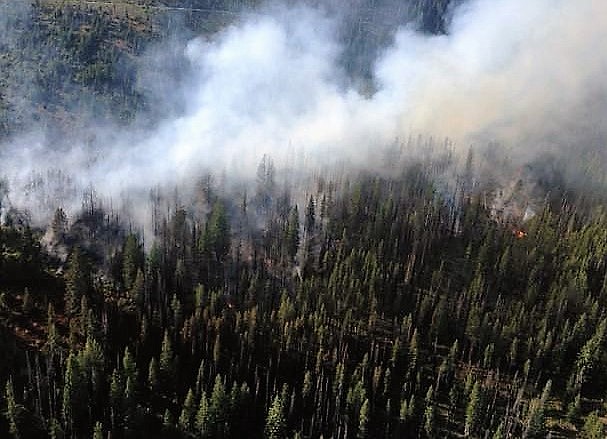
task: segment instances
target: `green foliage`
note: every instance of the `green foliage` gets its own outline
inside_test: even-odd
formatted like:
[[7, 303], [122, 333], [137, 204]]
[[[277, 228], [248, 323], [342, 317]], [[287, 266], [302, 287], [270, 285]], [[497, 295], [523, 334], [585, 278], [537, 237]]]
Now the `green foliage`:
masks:
[[[133, 234], [122, 235], [103, 252], [95, 253], [86, 241], [66, 231], [65, 242], [74, 244], [63, 276], [59, 262], [32, 243], [43, 234], [6, 225], [0, 228], [3, 267], [46, 273], [51, 280], [49, 292], [35, 283], [6, 277], [3, 269], [0, 344], [7, 356], [0, 366], [0, 379], [14, 383], [18, 401], [0, 428], [5, 437], [15, 425], [21, 437], [91, 437], [101, 424], [104, 437], [193, 437], [357, 437], [546, 437], [560, 427], [564, 434], [601, 432], [602, 418], [590, 413], [607, 392], [605, 339], [607, 295], [607, 217], [602, 212], [548, 208], [524, 225], [528, 235], [519, 237], [493, 217], [473, 195], [457, 204], [430, 183], [424, 170], [412, 168], [393, 178], [351, 177], [352, 181], [322, 182], [304, 210], [276, 182], [272, 162], [266, 158], [258, 195], [244, 220], [239, 202], [210, 186], [196, 209], [180, 207], [158, 218], [153, 244], [145, 252]], [[34, 306], [24, 308], [26, 286]], [[64, 277], [64, 291], [56, 287]]]
[[208, 244], [211, 249], [216, 260], [223, 261], [229, 251], [230, 245], [230, 237], [228, 220], [224, 205], [220, 202], [216, 202], [213, 207], [208, 225]]
[[370, 414], [369, 413], [370, 410], [369, 405], [369, 400], [365, 398], [365, 400], [361, 407], [359, 415], [359, 421], [357, 433], [357, 437], [361, 439], [368, 437], [369, 419]]
[[61, 428], [60, 424], [58, 420], [54, 418], [51, 418], [49, 422], [49, 428], [48, 426], [49, 434], [49, 439], [58, 439], [63, 438], [63, 432]]
[[437, 432], [436, 423], [436, 409], [434, 403], [428, 403], [425, 409], [424, 414], [424, 421], [423, 428], [426, 435], [430, 438], [436, 437]]
[[471, 436], [478, 432], [480, 426], [482, 414], [482, 391], [480, 382], [476, 381], [471, 391], [466, 409], [465, 426], [465, 436]]
[[103, 428], [101, 423], [96, 421], [93, 433], [93, 439], [104, 439], [103, 434]]
[[[587, 341], [579, 352], [574, 371], [572, 375], [575, 389], [580, 391], [586, 383], [594, 381], [594, 375], [599, 367], [605, 363], [606, 358], [604, 347], [605, 331], [607, 327], [607, 319], [602, 319], [593, 336]], [[602, 372], [605, 369], [598, 369]]]
[[67, 360], [65, 371], [62, 404], [62, 415], [65, 429], [68, 431], [72, 431], [76, 422], [75, 413], [77, 410], [77, 404], [82, 403], [82, 401], [78, 401], [79, 381], [79, 372], [77, 368], [77, 362], [76, 355], [71, 351]]
[[[194, 394], [190, 387], [187, 394], [183, 404], [182, 409], [180, 416], [178, 420], [178, 425], [181, 431], [185, 433], [193, 432], [194, 423], [196, 411], [196, 404]], [[202, 425], [203, 428], [198, 430], [204, 430], [204, 425]]]
[[90, 281], [89, 277], [88, 268], [84, 257], [79, 247], [76, 247], [69, 256], [68, 263], [68, 268], [65, 274], [65, 281], [66, 285], [65, 296], [65, 308], [66, 314], [72, 316], [76, 314], [79, 308], [81, 298], [88, 293], [89, 285]]
[[125, 379], [130, 379], [134, 383], [138, 382], [137, 381], [138, 372], [135, 360], [131, 354], [129, 349], [130, 348], [126, 347], [123, 356], [122, 363]]
[[201, 438], [208, 437], [211, 428], [210, 421], [209, 403], [205, 391], [201, 395], [196, 414], [195, 421], [195, 425], [196, 431]]
[[122, 274], [125, 290], [131, 290], [135, 282], [138, 270], [140, 270], [143, 259], [138, 241], [136, 236], [132, 234], [129, 234], [125, 241], [123, 252]]
[[264, 437], [267, 439], [284, 439], [286, 436], [286, 423], [284, 415], [284, 403], [280, 396], [276, 395], [273, 399], [267, 415], [264, 433]]
[[603, 422], [599, 417], [597, 412], [594, 411], [587, 416], [584, 423], [583, 428], [580, 435], [580, 438], [587, 439], [599, 439], [605, 437], [605, 428]]
[[148, 388], [152, 393], [158, 390], [158, 382], [159, 370], [158, 363], [155, 357], [151, 358], [148, 368], [148, 376], [147, 380]]
[[19, 407], [16, 401], [15, 397], [13, 384], [12, 379], [9, 379], [5, 386], [4, 398], [6, 403], [6, 417], [8, 421], [9, 425], [9, 433], [16, 439], [20, 438], [18, 423]]
[[221, 376], [217, 375], [215, 378], [209, 403], [209, 409], [210, 429], [212, 433], [220, 436], [226, 433], [229, 407], [229, 399]]
[[173, 354], [172, 343], [169, 334], [168, 329], [164, 333], [164, 337], [162, 343], [159, 364], [159, 371], [165, 379], [169, 379], [174, 372], [173, 364], [174, 366], [173, 360], [174, 352]]

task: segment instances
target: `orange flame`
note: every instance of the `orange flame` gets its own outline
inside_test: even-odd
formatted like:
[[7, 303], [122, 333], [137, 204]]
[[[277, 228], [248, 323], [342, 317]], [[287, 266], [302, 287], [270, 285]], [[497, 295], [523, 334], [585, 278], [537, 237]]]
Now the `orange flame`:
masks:
[[514, 234], [517, 240], [518, 239], [522, 239], [526, 237], [527, 235], [527, 233], [525, 231], [521, 230], [516, 230], [515, 229]]

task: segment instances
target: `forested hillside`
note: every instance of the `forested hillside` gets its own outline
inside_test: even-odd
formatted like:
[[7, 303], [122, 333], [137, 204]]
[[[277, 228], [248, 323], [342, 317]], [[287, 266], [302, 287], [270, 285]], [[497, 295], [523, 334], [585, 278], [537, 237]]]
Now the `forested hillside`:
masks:
[[[139, 217], [125, 214], [101, 188], [87, 186], [82, 194], [69, 169], [39, 175], [24, 191], [43, 192], [34, 206], [13, 205], [20, 191], [0, 174], [0, 379], [2, 402], [0, 436], [18, 438], [403, 438], [604, 438], [607, 408], [607, 220], [602, 153], [583, 150], [575, 174], [566, 159], [539, 159], [525, 165], [502, 158], [496, 145], [458, 155], [449, 142], [413, 136], [376, 153], [381, 170], [350, 166], [314, 170], [304, 177], [263, 154], [252, 180], [203, 170], [181, 187], [149, 187]], [[0, 146], [19, 136], [42, 130], [60, 150], [74, 132], [102, 136], [91, 127], [107, 124], [115, 132], [154, 127], [167, 113], [183, 115], [183, 101], [164, 101], [143, 74], [185, 82], [192, 67], [183, 54], [184, 41], [196, 36], [209, 40], [259, 3], [233, 0], [112, 1], [36, 0], [26, 7], [0, 1]], [[340, 63], [348, 82], [365, 97], [379, 88], [372, 65], [394, 37], [394, 28], [405, 25], [435, 36], [448, 32], [450, 0], [383, 1], [361, 0], [339, 21]], [[65, 207], [45, 187], [44, 179], [52, 180], [81, 204], [76, 210]], [[49, 225], [32, 219], [42, 203], [55, 211]], [[169, 62], [157, 65], [153, 55], [161, 46]], [[335, 2], [319, 2], [330, 14]]]
[[[0, 80], [0, 138], [37, 125], [56, 131], [61, 135], [91, 123], [99, 124], [110, 122], [126, 125], [143, 113], [148, 123], [159, 119], [156, 107], [166, 105], [141, 83], [141, 70], [153, 70], [159, 67], [145, 54], [145, 50], [160, 44], [165, 40], [182, 40], [199, 35], [209, 38], [260, 2], [253, 0], [174, 0], [165, 2], [124, 0], [105, 1], [41, 0], [15, 3], [5, 0], [0, 5], [0, 37], [0, 68], [3, 74]], [[404, 5], [392, 0], [375, 1], [359, 0], [359, 7], [352, 8], [345, 18], [341, 37], [347, 48], [342, 61], [354, 79], [368, 82], [370, 78], [370, 64], [382, 46], [386, 44], [394, 27], [415, 19], [420, 27], [432, 33], [444, 30], [443, 15], [450, 0], [415, 0]], [[176, 46], [171, 70], [165, 72], [176, 84], [188, 66]]]
[[[211, 184], [200, 186], [199, 196], [207, 214], [198, 217], [180, 207], [160, 219], [153, 246], [145, 252], [141, 236], [116, 229], [104, 208], [92, 204], [79, 218], [67, 218], [60, 210], [47, 234], [51, 254], [40, 248], [38, 232], [25, 227], [2, 226], [2, 311], [6, 417], [5, 430], [21, 437], [91, 437], [208, 437], [410, 437], [414, 436], [543, 437], [549, 432], [572, 437], [583, 431], [589, 438], [602, 436], [605, 391], [605, 318], [607, 222], [603, 210], [585, 213], [569, 202], [546, 206], [524, 225], [498, 223], [480, 199], [461, 190], [445, 198], [433, 186], [423, 168], [414, 167], [391, 179], [360, 175], [340, 184], [322, 181], [304, 204], [294, 204], [286, 190], [273, 182], [271, 172], [261, 173], [254, 194], [226, 198]], [[55, 256], [61, 247], [70, 253], [65, 265]], [[264, 221], [260, 229], [251, 226], [252, 221]]]

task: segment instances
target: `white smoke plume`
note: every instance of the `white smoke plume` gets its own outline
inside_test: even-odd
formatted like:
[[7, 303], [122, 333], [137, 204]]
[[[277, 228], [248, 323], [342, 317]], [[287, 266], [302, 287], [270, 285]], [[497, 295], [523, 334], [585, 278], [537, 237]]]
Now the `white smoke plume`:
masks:
[[[344, 49], [337, 38], [338, 18], [320, 7], [298, 6], [268, 6], [246, 15], [211, 40], [194, 39], [183, 49], [192, 69], [184, 89], [170, 83], [152, 85], [156, 90], [165, 90], [174, 102], [174, 95], [184, 96], [183, 113], [160, 122], [153, 130], [124, 132], [109, 127], [89, 129], [95, 133], [95, 141], [70, 140], [70, 145], [50, 145], [43, 134], [20, 136], [3, 147], [1, 170], [13, 187], [11, 201], [32, 205], [33, 197], [21, 189], [35, 171], [43, 176], [58, 168], [68, 173], [73, 192], [92, 185], [102, 195], [115, 198], [136, 198], [155, 185], [181, 185], [208, 171], [234, 178], [251, 178], [262, 155], [269, 154], [278, 163], [313, 167], [346, 161], [354, 166], [381, 167], [381, 151], [399, 138], [420, 134], [451, 138], [464, 151], [472, 144], [483, 145], [493, 141], [510, 154], [531, 160], [547, 150], [575, 158], [576, 149], [590, 142], [604, 142], [607, 129], [604, 116], [607, 112], [607, 3], [601, 0], [470, 0], [455, 8], [446, 35], [428, 36], [408, 27], [401, 28], [373, 67], [377, 90], [369, 97], [350, 84], [338, 60]], [[71, 199], [58, 199], [66, 208], [78, 205]]]
[[605, 130], [601, 114], [607, 109], [606, 94], [607, 51], [601, 43], [607, 36], [607, 4], [599, 0], [566, 1], [481, 0], [464, 4], [456, 13], [447, 36], [424, 38], [411, 33], [401, 33], [395, 48], [386, 58], [380, 70], [385, 81], [403, 94], [406, 104], [405, 119], [412, 127], [468, 140], [481, 136], [488, 140], [529, 147], [535, 142], [571, 141], [571, 137], [591, 127]]

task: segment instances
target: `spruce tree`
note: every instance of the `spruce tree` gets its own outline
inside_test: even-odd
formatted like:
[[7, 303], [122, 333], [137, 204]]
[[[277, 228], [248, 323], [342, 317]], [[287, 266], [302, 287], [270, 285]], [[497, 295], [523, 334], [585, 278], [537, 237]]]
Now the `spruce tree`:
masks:
[[191, 388], [190, 388], [187, 393], [186, 397], [183, 404], [180, 416], [178, 420], [178, 425], [180, 429], [183, 433], [191, 433], [193, 429], [194, 420], [196, 412], [196, 404], [194, 394]]
[[466, 408], [465, 419], [465, 435], [470, 436], [477, 432], [480, 424], [482, 399], [480, 382], [476, 381], [471, 391], [468, 404]]
[[598, 414], [595, 410], [587, 416], [584, 423], [580, 436], [580, 438], [585, 439], [605, 439], [605, 427]]
[[284, 439], [286, 436], [286, 422], [284, 414], [284, 403], [278, 394], [273, 399], [272, 403], [268, 411], [264, 432], [264, 437], [267, 439]]
[[369, 400], [365, 399], [360, 409], [359, 418], [358, 428], [357, 433], [357, 438], [364, 439], [368, 437], [369, 431], [368, 433], [369, 415], [370, 415], [369, 411], [370, 409], [369, 404]]
[[66, 285], [65, 292], [65, 311], [69, 316], [73, 316], [78, 312], [82, 296], [86, 294], [89, 286], [89, 275], [85, 260], [79, 247], [75, 247], [68, 259], [68, 268], [65, 274], [65, 281]]
[[214, 384], [211, 395], [209, 405], [209, 415], [211, 430], [222, 436], [225, 430], [229, 405], [229, 401], [221, 375], [217, 375], [215, 378]]
[[9, 425], [9, 432], [15, 439], [19, 439], [20, 437], [18, 422], [18, 405], [15, 398], [14, 389], [12, 379], [9, 378], [5, 386], [5, 393], [4, 395], [6, 403], [6, 417], [8, 421]]
[[208, 436], [210, 431], [210, 422], [209, 405], [207, 397], [205, 392], [202, 392], [199, 403], [198, 408], [195, 419], [195, 425], [196, 431], [199, 437], [203, 438]]

